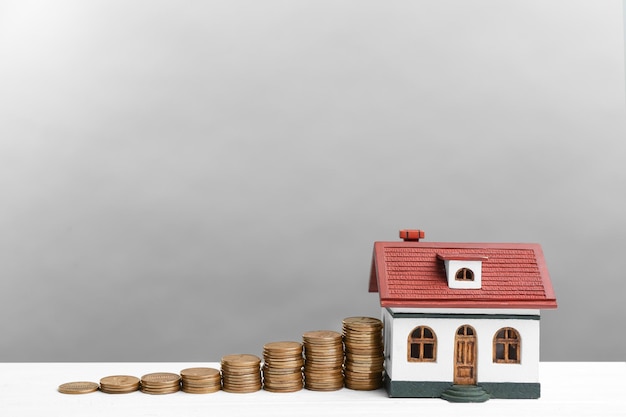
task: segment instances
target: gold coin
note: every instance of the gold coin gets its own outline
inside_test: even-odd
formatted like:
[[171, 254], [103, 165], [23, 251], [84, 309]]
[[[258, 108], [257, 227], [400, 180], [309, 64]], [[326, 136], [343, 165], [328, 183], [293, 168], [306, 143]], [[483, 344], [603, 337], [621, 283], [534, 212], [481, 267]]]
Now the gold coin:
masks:
[[288, 386], [302, 384], [303, 380], [303, 379], [302, 375], [296, 375], [292, 378], [274, 378], [276, 377], [268, 378], [264, 379], [264, 382], [268, 385], [272, 385], [276, 386], [283, 385], [290, 385]]
[[179, 374], [177, 374], [166, 372], [158, 372], [147, 374], [141, 377], [141, 390], [143, 393], [156, 395], [165, 394], [169, 394], [177, 392], [180, 390], [180, 382], [181, 378]]
[[60, 393], [69, 394], [82, 394], [94, 392], [98, 390], [100, 386], [96, 383], [87, 381], [78, 381], [74, 382], [70, 382], [59, 385], [58, 390]]
[[180, 387], [178, 386], [174, 388], [164, 389], [151, 389], [143, 387], [141, 388], [141, 392], [144, 393], [154, 395], [162, 395], [175, 393], [179, 391]]
[[271, 392], [278, 393], [288, 393], [295, 392], [299, 391], [303, 389], [302, 385], [299, 386], [289, 387], [282, 388], [270, 386], [263, 386], [264, 390]]
[[329, 344], [322, 343], [316, 342], [304, 342], [304, 350], [305, 355], [311, 352], [334, 352], [343, 349], [344, 344], [341, 342]]
[[305, 367], [312, 366], [333, 366], [341, 365], [344, 361], [342, 357], [310, 357], [305, 360]]
[[220, 379], [208, 380], [184, 380], [182, 381], [182, 385], [188, 387], [198, 387], [198, 388], [202, 387], [217, 386], [221, 384], [221, 377]]
[[378, 369], [345, 369], [344, 374], [349, 378], [363, 379], [366, 378], [382, 378], [382, 374], [383, 370], [382, 368]]
[[262, 387], [263, 386], [259, 385], [258, 386], [242, 388], [225, 387], [224, 386], [223, 391], [231, 393], [250, 393], [259, 391]]
[[276, 374], [264, 373], [264, 379], [266, 380], [281, 381], [302, 380], [302, 375], [301, 371], [296, 373], [286, 374]]
[[372, 351], [364, 350], [359, 350], [355, 352], [353, 351], [345, 351], [346, 360], [351, 361], [381, 361], [385, 358], [382, 350], [380, 351], [376, 350]]
[[342, 320], [343, 324], [347, 326], [354, 327], [382, 327], [382, 323], [379, 319], [368, 317], [358, 316], [353, 317], [349, 317]]
[[124, 394], [134, 392], [138, 390], [139, 390], [139, 386], [131, 387], [133, 388], [119, 389], [103, 387], [101, 386], [100, 390], [104, 393], [111, 394]]
[[305, 382], [305, 387], [307, 390], [316, 391], [334, 391], [342, 389], [344, 385], [343, 381], [339, 383], [324, 384], [306, 383]]
[[180, 375], [172, 373], [164, 372], [158, 372], [154, 373], [147, 374], [141, 377], [141, 381], [142, 385], [156, 385], [154, 386], [163, 385], [172, 385], [177, 384], [180, 380]]
[[302, 369], [301, 367], [295, 368], [269, 368], [269, 367], [263, 369], [263, 374], [266, 375], [274, 375], [272, 376], [287, 375], [300, 374], [302, 373]]
[[290, 369], [301, 368], [304, 364], [304, 359], [302, 358], [298, 360], [288, 361], [284, 361], [266, 360], [264, 364], [264, 369], [270, 368], [271, 369]]
[[181, 390], [185, 392], [196, 391], [203, 391], [214, 392], [218, 391], [222, 389], [221, 384], [202, 386], [193, 386], [186, 384], [181, 385]]
[[255, 355], [247, 354], [233, 354], [231, 355], [227, 355], [222, 358], [222, 364], [226, 364], [233, 367], [240, 367], [253, 366], [260, 363], [261, 359]]
[[184, 386], [180, 389], [184, 392], [192, 394], [205, 394], [217, 392], [221, 390], [221, 387], [217, 386], [217, 387], [195, 388], [191, 387], [187, 387], [183, 385]]
[[196, 367], [198, 368], [189, 368], [181, 370], [180, 374], [183, 379], [203, 379], [216, 378], [220, 376], [220, 371], [216, 369], [212, 368]]
[[115, 375], [111, 376], [104, 377], [100, 379], [100, 384], [111, 387], [120, 387], [118, 388], [127, 387], [131, 387], [139, 384], [140, 382], [139, 378], [133, 376], [125, 375]]
[[262, 384], [260, 380], [257, 382], [247, 382], [242, 384], [238, 383], [230, 383], [224, 382], [223, 390], [227, 392], [240, 393], [246, 393], [258, 391], [262, 388]]
[[112, 375], [114, 376], [109, 376], [101, 378], [100, 383], [103, 383], [113, 385], [120, 385], [124, 386], [127, 385], [131, 385], [141, 382], [137, 377], [126, 375]]
[[308, 331], [303, 334], [303, 339], [306, 341], [320, 341], [318, 342], [327, 341], [332, 341], [330, 342], [341, 341], [342, 334], [334, 331], [324, 330], [318, 330], [316, 331]]
[[346, 340], [351, 341], [359, 341], [366, 342], [370, 341], [376, 343], [380, 343], [382, 340], [382, 333], [358, 333], [344, 332], [343, 336], [344, 338], [344, 343]]
[[226, 381], [250, 380], [254, 380], [260, 378], [261, 372], [260, 370], [250, 373], [232, 374], [225, 372], [222, 379]]
[[374, 383], [365, 383], [363, 384], [350, 381], [346, 380], [345, 385], [346, 388], [354, 390], [366, 391], [375, 390], [381, 388], [383, 385], [382, 381]]
[[302, 345], [300, 342], [290, 341], [283, 341], [279, 342], [270, 342], [264, 345], [262, 349], [270, 351], [287, 352], [298, 352], [302, 350]]

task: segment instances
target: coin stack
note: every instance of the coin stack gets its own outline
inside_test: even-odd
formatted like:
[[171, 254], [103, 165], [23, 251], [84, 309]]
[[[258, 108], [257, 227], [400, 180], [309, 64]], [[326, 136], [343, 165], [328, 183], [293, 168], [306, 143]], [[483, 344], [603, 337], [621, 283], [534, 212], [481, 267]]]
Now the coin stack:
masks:
[[217, 392], [221, 389], [221, 375], [219, 370], [212, 368], [203, 368], [191, 368], [183, 369], [180, 373], [182, 380], [181, 390], [187, 393], [201, 394]]
[[264, 389], [271, 392], [294, 392], [303, 389], [303, 381], [302, 368], [304, 364], [303, 351], [303, 347], [301, 343], [297, 342], [286, 341], [284, 342], [273, 342], [265, 344], [263, 348], [264, 363], [263, 367]]
[[133, 392], [138, 390], [140, 386], [140, 379], [134, 376], [122, 375], [114, 375], [101, 378], [100, 383], [100, 391], [111, 394], [121, 394]]
[[333, 391], [343, 388], [343, 375], [342, 368], [344, 355], [343, 352], [342, 335], [337, 332], [325, 330], [319, 331], [311, 331], [303, 334], [305, 362], [304, 369], [305, 388], [317, 391]]
[[181, 378], [178, 374], [163, 372], [158, 372], [145, 375], [141, 377], [141, 391], [150, 394], [168, 394], [178, 392], [180, 389], [180, 382]]
[[221, 365], [223, 381], [223, 390], [228, 392], [239, 393], [245, 393], [254, 392], [260, 390], [262, 386], [260, 363], [261, 359], [255, 355], [245, 354], [234, 354], [224, 356], [221, 361]]
[[67, 394], [82, 394], [94, 392], [98, 390], [99, 386], [97, 383], [88, 381], [78, 381], [74, 382], [70, 382], [59, 385], [58, 390], [60, 393]]
[[351, 317], [343, 319], [343, 335], [345, 347], [345, 359], [344, 370], [346, 387], [355, 390], [373, 390], [381, 387], [383, 382], [384, 356], [383, 350], [382, 331], [383, 326], [380, 320], [368, 317]]

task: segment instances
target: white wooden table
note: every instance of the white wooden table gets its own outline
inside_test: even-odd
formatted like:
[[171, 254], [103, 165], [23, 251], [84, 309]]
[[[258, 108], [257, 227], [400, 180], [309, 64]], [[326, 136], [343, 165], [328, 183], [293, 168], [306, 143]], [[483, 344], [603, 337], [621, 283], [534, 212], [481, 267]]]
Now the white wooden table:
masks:
[[97, 382], [104, 376], [119, 374], [140, 376], [154, 372], [179, 372], [184, 368], [202, 366], [220, 368], [217, 362], [203, 363], [0, 363], [0, 416], [104, 416], [108, 417], [123, 416], [245, 416], [378, 416], [513, 416], [572, 416], [583, 417], [626, 416], [626, 388], [624, 384], [626, 372], [626, 362], [553, 362], [540, 364], [541, 398], [537, 400], [492, 400], [476, 404], [453, 404], [440, 399], [408, 399], [388, 398], [384, 390], [370, 391], [354, 391], [347, 389], [330, 392], [319, 392], [304, 390], [294, 393], [272, 393], [265, 391], [243, 394], [220, 392], [200, 395], [181, 392], [165, 395], [150, 395], [139, 392], [115, 395], [100, 392], [78, 395], [61, 394], [56, 390], [61, 383], [83, 380]]

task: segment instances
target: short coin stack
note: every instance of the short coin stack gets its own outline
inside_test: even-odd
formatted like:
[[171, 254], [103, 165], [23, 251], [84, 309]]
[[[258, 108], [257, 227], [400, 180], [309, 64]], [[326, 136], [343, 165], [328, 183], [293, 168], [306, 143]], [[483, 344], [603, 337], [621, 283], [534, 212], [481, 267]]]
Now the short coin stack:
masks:
[[138, 390], [140, 386], [140, 379], [134, 376], [122, 375], [114, 375], [101, 378], [100, 383], [100, 391], [111, 394], [122, 394], [134, 392]]
[[181, 390], [187, 393], [200, 394], [212, 393], [221, 390], [221, 375], [219, 370], [212, 368], [207, 368], [200, 367], [196, 368], [191, 368], [183, 369], [180, 373], [182, 380]]
[[224, 356], [221, 361], [221, 365], [223, 381], [223, 390], [228, 392], [237, 393], [245, 393], [254, 392], [260, 390], [262, 386], [261, 373], [260, 367], [261, 359], [255, 355], [247, 354], [235, 354]]
[[381, 387], [383, 382], [384, 356], [383, 350], [382, 331], [383, 326], [380, 320], [368, 317], [350, 317], [343, 320], [343, 335], [345, 347], [345, 359], [344, 370], [346, 387], [355, 390], [373, 390]]
[[168, 394], [178, 392], [180, 389], [180, 382], [181, 378], [178, 374], [163, 372], [158, 372], [145, 375], [141, 377], [141, 391], [148, 394]]
[[94, 392], [98, 390], [99, 386], [96, 382], [82, 381], [78, 381], [76, 382], [70, 382], [62, 384], [58, 387], [58, 392], [66, 394], [82, 394]]
[[284, 342], [273, 342], [265, 344], [263, 348], [264, 365], [263, 366], [264, 389], [271, 392], [294, 392], [303, 389], [303, 381], [302, 368], [304, 364], [303, 351], [302, 343], [286, 341]]
[[303, 334], [305, 362], [304, 370], [305, 388], [317, 391], [333, 391], [343, 388], [343, 373], [342, 368], [344, 355], [343, 354], [342, 334], [332, 331], [322, 330], [320, 331], [311, 331]]

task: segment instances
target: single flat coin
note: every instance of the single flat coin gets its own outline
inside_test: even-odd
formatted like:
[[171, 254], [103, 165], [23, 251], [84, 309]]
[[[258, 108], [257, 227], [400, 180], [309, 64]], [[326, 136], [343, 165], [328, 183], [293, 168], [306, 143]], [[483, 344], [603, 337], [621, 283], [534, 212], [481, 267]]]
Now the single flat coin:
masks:
[[82, 381], [77, 381], [75, 382], [70, 382], [62, 384], [58, 387], [58, 392], [66, 394], [82, 394], [94, 392], [98, 390], [99, 386], [96, 382]]

